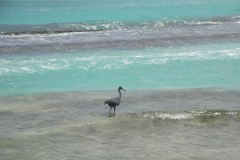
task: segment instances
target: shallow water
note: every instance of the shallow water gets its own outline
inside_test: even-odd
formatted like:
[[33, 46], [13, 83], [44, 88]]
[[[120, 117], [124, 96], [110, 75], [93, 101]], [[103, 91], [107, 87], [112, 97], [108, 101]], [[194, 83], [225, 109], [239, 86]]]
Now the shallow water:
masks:
[[[1, 0], [0, 5], [0, 154], [1, 159], [105, 159], [176, 159], [197, 160], [201, 159], [239, 160], [240, 113], [239, 109], [240, 99], [240, 24], [240, 4], [238, 0], [215, 0], [210, 2], [197, 0], [171, 1], [160, 0], [140, 1], [133, 0], [109, 1], [80, 0], [61, 2], [53, 0], [49, 1], [9, 1]], [[104, 105], [104, 101], [118, 96], [117, 86], [121, 86], [127, 91], [122, 93], [121, 105], [116, 108], [116, 114], [109, 113], [109, 106]]]
[[230, 91], [217, 88], [210, 88], [208, 89], [198, 89], [154, 91], [128, 91], [123, 93], [121, 105], [117, 107], [117, 114], [108, 113], [109, 107], [104, 105], [104, 100], [108, 99], [109, 95], [113, 95], [116, 91], [92, 92], [79, 92], [50, 94], [7, 97], [1, 97], [1, 109], [0, 113], [1, 117], [1, 157], [7, 159], [10, 157], [14, 159], [40, 159], [44, 158], [55, 159], [67, 159], [71, 158], [90, 159], [149, 159], [161, 157], [163, 159], [217, 159], [238, 159], [238, 149], [240, 128], [239, 97], [239, 91]]
[[2, 54], [0, 60], [1, 90], [0, 95], [23, 94], [54, 92], [62, 92], [92, 90], [111, 90], [115, 89], [120, 85], [128, 89], [148, 89], [179, 88], [218, 87], [228, 87], [239, 88], [240, 74], [240, 52], [239, 43], [233, 42], [231, 43], [215, 43], [186, 46], [165, 47], [138, 49], [123, 49], [119, 50], [109, 49], [66, 52], [50, 52], [46, 53]]

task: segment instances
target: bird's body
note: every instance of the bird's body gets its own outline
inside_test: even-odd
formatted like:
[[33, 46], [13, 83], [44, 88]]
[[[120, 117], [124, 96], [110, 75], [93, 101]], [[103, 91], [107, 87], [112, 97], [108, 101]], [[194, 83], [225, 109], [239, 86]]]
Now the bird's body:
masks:
[[120, 104], [120, 97], [118, 97], [105, 101], [105, 105], [107, 102], [108, 105], [113, 107], [115, 105], [116, 106]]
[[109, 100], [105, 101], [105, 104], [108, 104], [110, 108], [109, 113], [113, 107], [114, 108], [114, 112], [115, 114], [116, 105], [117, 107], [120, 103], [121, 97], [121, 91], [119, 90], [123, 90], [126, 91], [120, 86], [118, 89], [119, 93], [119, 97], [113, 98]]

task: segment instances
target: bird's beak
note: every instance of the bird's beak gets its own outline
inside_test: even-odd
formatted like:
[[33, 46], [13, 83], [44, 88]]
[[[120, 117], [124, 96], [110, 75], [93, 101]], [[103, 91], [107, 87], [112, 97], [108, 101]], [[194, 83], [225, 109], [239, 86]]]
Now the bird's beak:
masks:
[[124, 90], [126, 92], [123, 88], [122, 90]]

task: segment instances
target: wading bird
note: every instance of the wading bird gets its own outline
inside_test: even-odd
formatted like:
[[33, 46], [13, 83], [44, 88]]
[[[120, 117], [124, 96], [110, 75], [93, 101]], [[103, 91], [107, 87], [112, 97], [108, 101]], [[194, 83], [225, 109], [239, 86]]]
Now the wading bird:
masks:
[[125, 91], [120, 85], [118, 89], [119, 93], [119, 97], [115, 98], [105, 101], [105, 104], [103, 105], [108, 104], [110, 108], [109, 113], [111, 111], [112, 107], [114, 108], [114, 112], [115, 114], [116, 105], [117, 107], [120, 103], [121, 97], [121, 91], [119, 90], [124, 90]]

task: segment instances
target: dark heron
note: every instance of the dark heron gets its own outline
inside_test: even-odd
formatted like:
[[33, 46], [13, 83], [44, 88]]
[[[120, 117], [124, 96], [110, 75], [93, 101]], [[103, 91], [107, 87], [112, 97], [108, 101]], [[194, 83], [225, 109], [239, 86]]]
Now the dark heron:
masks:
[[116, 105], [117, 107], [120, 103], [121, 97], [121, 91], [119, 90], [124, 90], [125, 91], [120, 85], [118, 89], [119, 93], [119, 97], [115, 98], [105, 101], [105, 104], [103, 105], [108, 104], [110, 108], [109, 113], [111, 111], [112, 107], [114, 108], [114, 112], [115, 114]]

